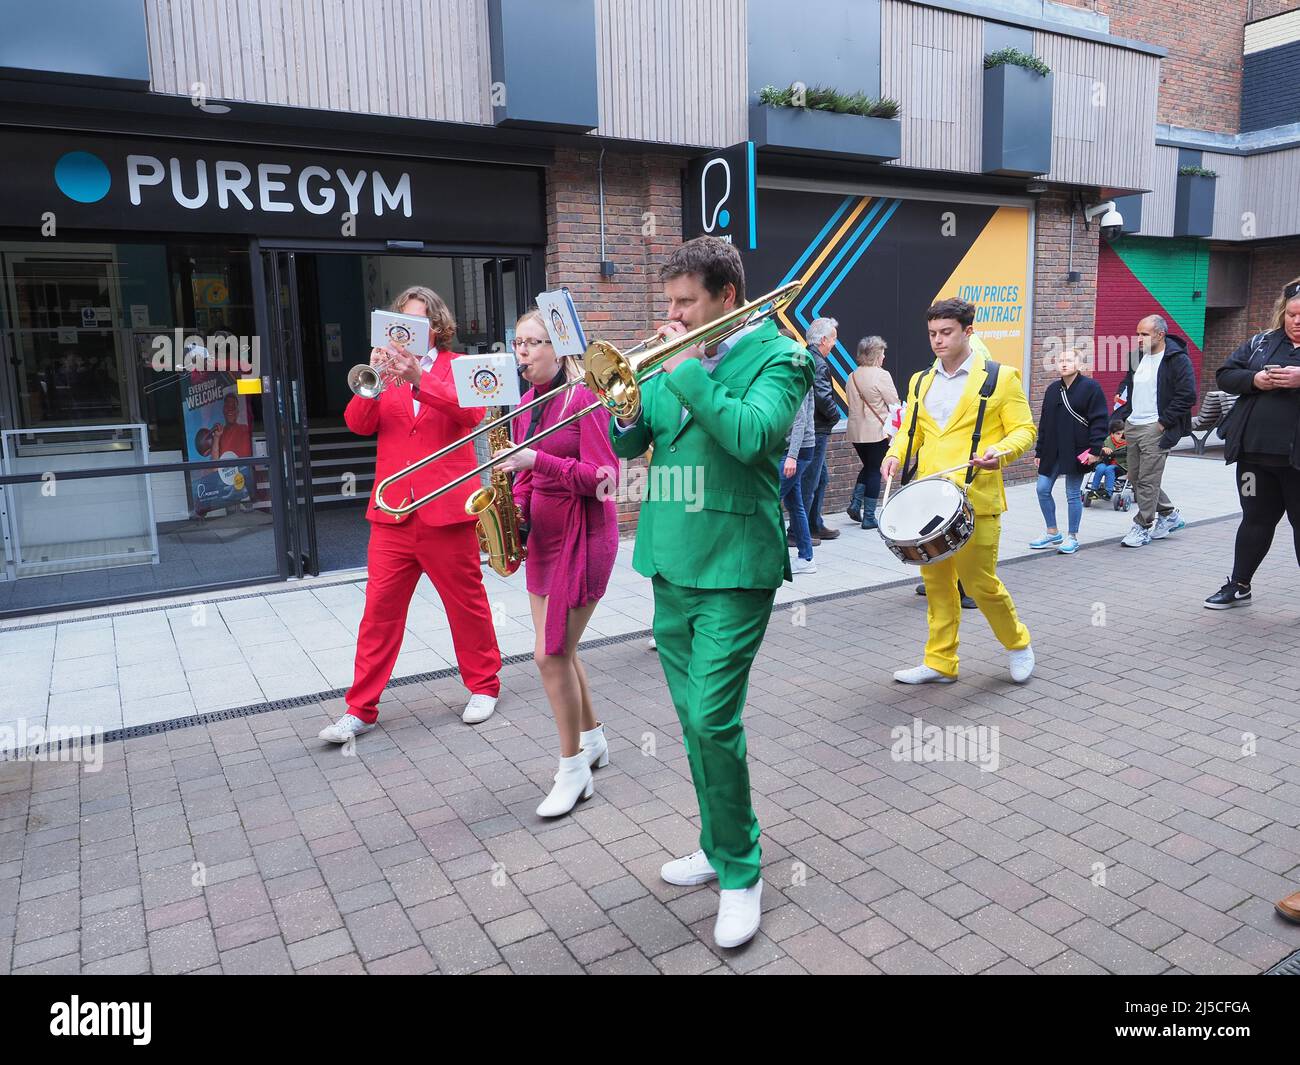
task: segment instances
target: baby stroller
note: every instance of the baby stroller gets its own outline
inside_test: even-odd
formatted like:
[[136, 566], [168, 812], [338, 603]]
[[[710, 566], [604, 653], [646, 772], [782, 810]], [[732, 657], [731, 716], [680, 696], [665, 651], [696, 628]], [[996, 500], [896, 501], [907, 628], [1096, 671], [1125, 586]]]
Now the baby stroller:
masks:
[[1089, 474], [1088, 483], [1082, 494], [1083, 507], [1091, 507], [1094, 500], [1108, 500], [1115, 511], [1127, 512], [1135, 501], [1135, 494], [1129, 479], [1126, 473], [1117, 471], [1116, 479], [1113, 490], [1108, 497], [1101, 485], [1093, 486], [1097, 479], [1095, 471]]

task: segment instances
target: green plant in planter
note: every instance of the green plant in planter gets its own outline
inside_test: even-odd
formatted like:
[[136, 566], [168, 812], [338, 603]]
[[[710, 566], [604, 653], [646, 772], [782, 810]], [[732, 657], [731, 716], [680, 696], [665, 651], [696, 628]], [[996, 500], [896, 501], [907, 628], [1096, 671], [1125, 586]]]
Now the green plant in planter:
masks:
[[1217, 178], [1217, 172], [1197, 165], [1186, 165], [1180, 167], [1178, 171], [1179, 176], [1196, 176], [1210, 178]]
[[765, 86], [758, 92], [758, 98], [761, 103], [774, 107], [802, 107], [809, 110], [818, 110], [877, 118], [891, 119], [897, 117], [900, 111], [900, 102], [890, 98], [874, 99], [863, 92], [845, 93], [835, 89], [820, 86], [798, 89], [793, 84], [787, 88], [780, 88], [770, 85]]
[[1007, 47], [988, 54], [984, 58], [984, 69], [991, 69], [1007, 65], [1015, 65], [1045, 76], [1051, 73], [1050, 67], [1042, 60], [1032, 55], [1014, 47]]

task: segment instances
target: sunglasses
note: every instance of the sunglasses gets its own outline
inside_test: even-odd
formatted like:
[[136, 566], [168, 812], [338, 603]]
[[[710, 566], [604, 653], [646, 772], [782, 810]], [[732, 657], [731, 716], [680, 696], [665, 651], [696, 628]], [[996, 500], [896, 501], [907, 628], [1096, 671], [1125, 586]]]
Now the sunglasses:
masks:
[[1300, 293], [1300, 280], [1287, 286], [1284, 290], [1284, 298], [1288, 301], [1297, 297]]

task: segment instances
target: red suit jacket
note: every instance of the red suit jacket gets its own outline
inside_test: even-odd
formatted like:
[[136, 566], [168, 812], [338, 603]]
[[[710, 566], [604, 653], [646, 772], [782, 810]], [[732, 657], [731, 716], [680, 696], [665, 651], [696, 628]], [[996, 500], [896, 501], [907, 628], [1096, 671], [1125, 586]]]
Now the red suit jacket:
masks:
[[[464, 435], [484, 418], [485, 408], [462, 408], [458, 403], [451, 370], [452, 351], [438, 351], [432, 368], [422, 374], [418, 395], [404, 382], [390, 383], [376, 400], [354, 396], [345, 410], [345, 422], [351, 431], [362, 436], [378, 433], [375, 484], [393, 474]], [[407, 499], [420, 497], [474, 468], [477, 462], [473, 444], [469, 443], [389, 487], [384, 497], [388, 505], [399, 505]], [[411, 514], [429, 525], [440, 526], [476, 521], [465, 512], [465, 502], [480, 485], [473, 478]], [[400, 520], [376, 508], [373, 491], [366, 517], [372, 522], [393, 524]], [[417, 397], [421, 405], [417, 417], [413, 402]]]

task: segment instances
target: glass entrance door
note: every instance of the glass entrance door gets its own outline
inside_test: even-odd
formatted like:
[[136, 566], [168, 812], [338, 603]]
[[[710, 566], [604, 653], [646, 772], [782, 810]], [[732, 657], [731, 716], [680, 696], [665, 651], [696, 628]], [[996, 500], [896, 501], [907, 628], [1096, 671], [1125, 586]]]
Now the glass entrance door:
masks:
[[280, 444], [280, 454], [277, 469], [282, 485], [284, 534], [283, 538], [288, 575], [295, 577], [319, 573], [316, 550], [311, 478], [304, 473], [310, 469], [307, 409], [303, 380], [302, 333], [297, 275], [297, 254], [292, 251], [263, 252], [263, 267], [266, 280], [270, 359], [274, 411]]

